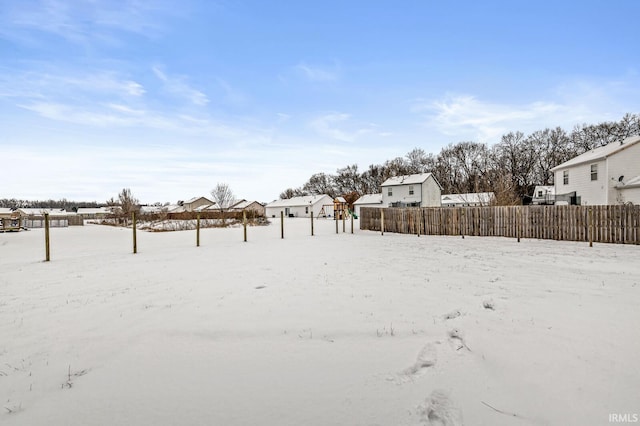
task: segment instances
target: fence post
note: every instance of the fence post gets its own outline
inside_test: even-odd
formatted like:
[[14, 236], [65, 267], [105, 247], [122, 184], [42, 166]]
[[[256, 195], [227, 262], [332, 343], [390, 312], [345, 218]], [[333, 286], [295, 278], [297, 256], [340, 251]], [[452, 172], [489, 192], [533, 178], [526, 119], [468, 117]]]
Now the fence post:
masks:
[[339, 231], [338, 230], [338, 219], [337, 215], [334, 214], [335, 223], [336, 233], [337, 235]]
[[196, 239], [197, 247], [201, 246], [200, 245], [200, 214], [197, 214], [197, 222], [196, 231], [197, 229], [196, 235]]
[[354, 213], [352, 212], [350, 216], [351, 228], [351, 234], [355, 233], [354, 232]]
[[50, 239], [49, 220], [49, 215], [48, 213], [44, 213], [45, 229], [45, 261], [50, 261]]
[[384, 209], [381, 209], [381, 235], [384, 235]]
[[346, 219], [345, 215], [345, 211], [343, 208], [342, 213], [342, 227], [343, 233], [345, 233]]
[[136, 254], [137, 252], [137, 239], [136, 232], [137, 224], [135, 211], [133, 211], [132, 214], [132, 220], [133, 240], [133, 253]]
[[313, 211], [311, 208], [310, 212], [311, 214], [310, 213], [311, 219], [311, 236], [314, 236], [314, 232], [313, 217]]
[[281, 239], [284, 239], [284, 212], [282, 211], [280, 212], [281, 224]]
[[243, 210], [243, 226], [244, 242], [247, 242], [247, 225], [246, 210]]
[[589, 225], [589, 247], [593, 247], [593, 235], [594, 231], [593, 214], [592, 207], [589, 207], [588, 215]]
[[461, 211], [460, 229], [460, 234], [463, 240], [465, 238], [464, 235], [463, 228], [464, 214], [465, 212], [463, 208], [461, 208], [460, 213]]
[[421, 208], [418, 208], [418, 213], [417, 222], [418, 220], [417, 227], [417, 236], [420, 237], [421, 233], [421, 215], [422, 211]]

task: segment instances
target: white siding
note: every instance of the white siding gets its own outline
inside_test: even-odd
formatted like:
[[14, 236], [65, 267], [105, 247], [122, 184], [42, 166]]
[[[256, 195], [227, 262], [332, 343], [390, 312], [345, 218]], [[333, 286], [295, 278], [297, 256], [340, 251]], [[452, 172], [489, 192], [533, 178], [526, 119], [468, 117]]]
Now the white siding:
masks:
[[[636, 143], [620, 151], [611, 154], [608, 158], [598, 161], [589, 162], [555, 170], [555, 191], [557, 196], [575, 191], [580, 198], [582, 205], [609, 205], [627, 202], [640, 203], [631, 189], [621, 191], [615, 187], [621, 175], [628, 179], [640, 175], [640, 143]], [[598, 165], [598, 176], [596, 181], [591, 181], [591, 167], [594, 163]], [[563, 173], [566, 169], [569, 173], [569, 183], [565, 185], [563, 181]]]
[[620, 197], [621, 202], [626, 203], [632, 203], [640, 206], [640, 187], [636, 187], [634, 188], [630, 188], [619, 191]]
[[439, 186], [432, 175], [424, 183], [422, 186], [422, 203], [421, 207], [441, 207], [441, 190]]
[[317, 199], [315, 202], [308, 205], [280, 206], [271, 206], [267, 205], [265, 208], [266, 214], [265, 212], [266, 217], [280, 217], [280, 211], [285, 212], [287, 211], [295, 217], [310, 217], [311, 211], [313, 211], [314, 218], [318, 216], [324, 206], [324, 212], [326, 216], [333, 216], [333, 200], [328, 195]]
[[[581, 198], [581, 205], [598, 205], [607, 204], [606, 193], [606, 162], [603, 160], [595, 162], [582, 164], [576, 166], [560, 169], [555, 172], [555, 191], [556, 195], [561, 195], [576, 191], [577, 196]], [[591, 180], [591, 164], [597, 164], [598, 170], [598, 176], [596, 181]], [[569, 183], [564, 185], [563, 175], [566, 169], [569, 173]]]
[[[388, 186], [382, 187], [382, 207], [388, 207], [393, 203], [401, 202], [405, 204], [416, 203], [420, 203], [421, 207], [441, 206], [441, 190], [432, 175], [424, 183], [408, 184]], [[392, 190], [392, 196], [387, 195], [390, 187]], [[409, 194], [410, 187], [413, 187], [413, 195]]]
[[619, 176], [624, 176], [624, 181], [640, 175], [640, 143], [636, 143], [610, 157], [608, 167], [608, 204], [618, 204], [628, 202], [632, 202], [635, 204], [640, 204], [640, 199], [632, 188], [623, 190], [619, 190], [613, 187], [618, 183]]

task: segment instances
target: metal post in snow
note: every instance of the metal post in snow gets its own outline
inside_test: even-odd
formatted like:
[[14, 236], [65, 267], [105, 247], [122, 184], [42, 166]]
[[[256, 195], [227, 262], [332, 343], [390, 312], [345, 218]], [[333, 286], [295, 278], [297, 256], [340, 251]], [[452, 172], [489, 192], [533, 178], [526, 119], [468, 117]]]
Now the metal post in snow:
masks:
[[133, 253], [136, 254], [137, 252], [137, 239], [136, 232], [137, 224], [135, 211], [133, 212], [132, 213], [132, 220], [133, 240]]
[[246, 210], [243, 210], [243, 226], [244, 242], [247, 242], [247, 223]]
[[200, 214], [197, 214], [196, 233], [196, 242], [198, 248], [200, 245]]
[[355, 233], [354, 232], [354, 213], [352, 212], [350, 216], [351, 224], [351, 234]]
[[49, 220], [49, 215], [48, 213], [44, 213], [45, 229], [45, 261], [50, 261], [50, 239]]

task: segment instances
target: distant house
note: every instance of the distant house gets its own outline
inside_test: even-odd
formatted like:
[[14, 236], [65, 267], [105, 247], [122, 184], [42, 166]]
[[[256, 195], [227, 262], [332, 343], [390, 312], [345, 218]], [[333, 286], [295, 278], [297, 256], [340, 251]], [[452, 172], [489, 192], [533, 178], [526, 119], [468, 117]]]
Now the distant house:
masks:
[[140, 214], [144, 214], [148, 215], [165, 213], [168, 212], [168, 207], [170, 206], [151, 205], [153, 206], [140, 206], [140, 211], [139, 209]]
[[286, 199], [277, 200], [267, 204], [265, 207], [266, 217], [279, 217], [281, 210], [286, 217], [310, 217], [312, 211], [315, 217], [328, 217], [333, 216], [333, 212], [334, 200], [326, 194], [321, 195], [303, 196]]
[[488, 206], [495, 202], [495, 194], [492, 192], [484, 192], [482, 193], [475, 193], [453, 194], [445, 194], [441, 196], [441, 205], [444, 207], [458, 207], [481, 206]]
[[442, 187], [431, 173], [425, 173], [421, 174], [416, 174], [392, 177], [383, 182], [382, 187], [382, 195], [383, 207], [437, 207], [441, 206], [441, 193]]
[[551, 205], [555, 203], [555, 186], [535, 186], [534, 192], [532, 196], [532, 204], [537, 205]]
[[112, 209], [108, 207], [100, 207], [96, 208], [78, 208], [76, 213], [84, 219], [103, 219], [112, 214]]
[[363, 207], [375, 207], [379, 208], [383, 207], [382, 193], [378, 194], [367, 194], [362, 196], [357, 200], [354, 203], [355, 214], [359, 217], [360, 215], [360, 209]]
[[265, 216], [265, 206], [257, 201], [237, 200], [229, 209], [229, 211], [234, 212], [240, 212], [245, 211], [253, 213], [256, 216]]
[[595, 205], [605, 205], [629, 203], [640, 204], [640, 136], [633, 136], [624, 140], [593, 149], [553, 168], [556, 203], [560, 200], [570, 204]]
[[191, 199], [183, 202], [182, 206], [186, 212], [191, 212], [196, 211], [199, 207], [208, 206], [215, 204], [215, 202], [205, 197], [195, 197]]
[[74, 212], [68, 212], [63, 209], [41, 208], [20, 208], [16, 210], [26, 217], [24, 220], [25, 227], [30, 228], [41, 228], [45, 226], [45, 214], [48, 214], [50, 227], [63, 227], [83, 225], [83, 218]]

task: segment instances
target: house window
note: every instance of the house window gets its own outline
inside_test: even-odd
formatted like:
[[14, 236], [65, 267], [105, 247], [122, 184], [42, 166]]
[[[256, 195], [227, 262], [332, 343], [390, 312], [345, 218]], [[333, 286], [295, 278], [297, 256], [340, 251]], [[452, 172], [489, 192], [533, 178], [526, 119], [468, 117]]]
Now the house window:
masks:
[[409, 187], [409, 195], [414, 195], [414, 188], [411, 184]]
[[589, 167], [591, 167], [591, 181], [596, 181], [598, 178], [598, 166], [597, 164], [593, 164]]
[[566, 170], [564, 171], [563, 172], [563, 184], [565, 185], [569, 184], [569, 172], [570, 171]]
[[309, 207], [307, 206], [305, 206], [305, 214], [308, 214], [309, 212]]
[[392, 187], [389, 187], [388, 190], [388, 196], [392, 196], [393, 194]]
[[539, 190], [538, 193], [538, 197], [542, 197], [543, 193], [543, 191]]

